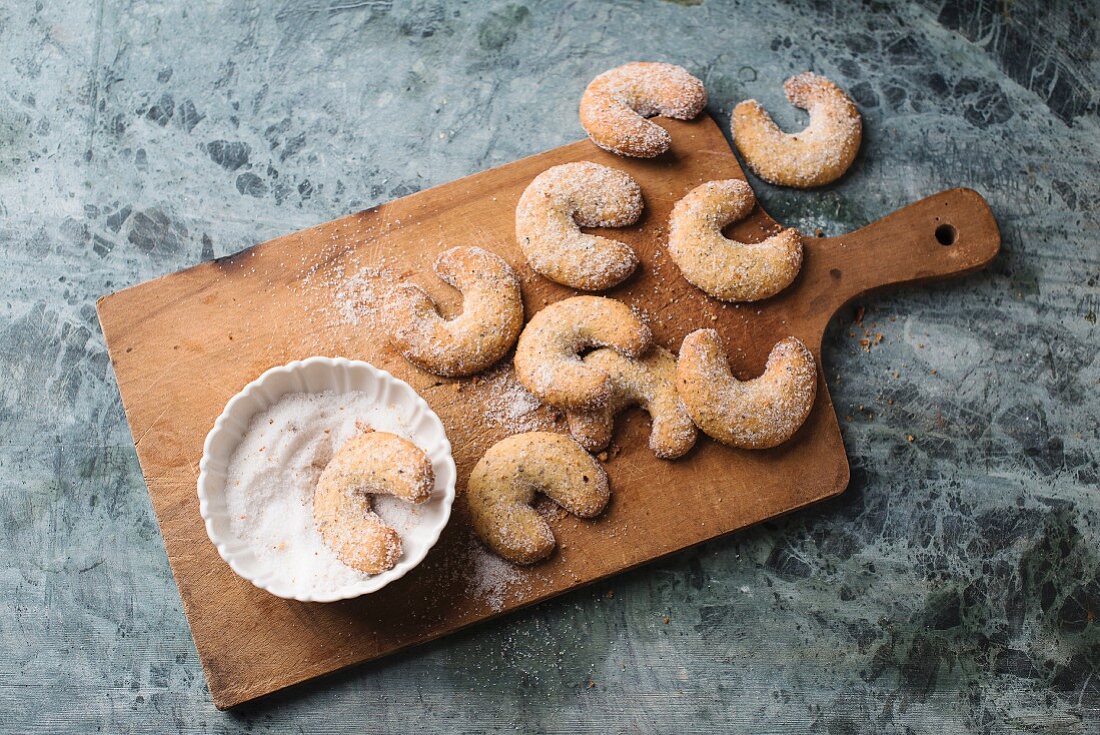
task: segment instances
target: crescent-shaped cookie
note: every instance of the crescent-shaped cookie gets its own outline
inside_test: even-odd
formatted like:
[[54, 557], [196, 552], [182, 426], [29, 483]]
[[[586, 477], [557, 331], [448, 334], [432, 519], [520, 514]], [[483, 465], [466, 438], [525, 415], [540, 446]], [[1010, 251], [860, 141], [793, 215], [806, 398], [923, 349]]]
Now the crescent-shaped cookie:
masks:
[[577, 162], [555, 166], [538, 175], [522, 194], [516, 209], [516, 233], [518, 243], [532, 269], [550, 280], [579, 290], [594, 291], [613, 287], [629, 276], [637, 266], [638, 260], [632, 248], [621, 241], [582, 232], [579, 227], [621, 227], [636, 223], [644, 206], [640, 187], [629, 175], [616, 169], [589, 162]]
[[798, 274], [802, 261], [802, 241], [800, 233], [792, 228], [784, 229], [760, 242], [751, 244], [738, 242], [725, 237], [721, 232], [724, 227], [748, 216], [755, 205], [755, 197], [747, 182], [737, 179], [707, 182], [693, 189], [674, 206], [670, 219], [669, 253], [687, 280], [711, 296], [726, 301], [755, 301], [770, 297], [786, 288]]
[[368, 431], [357, 435], [342, 445], [322, 472], [315, 488], [313, 499], [314, 522], [325, 544], [331, 548], [344, 563], [364, 573], [377, 574], [392, 568], [402, 553], [401, 537], [372, 510], [371, 495], [388, 494], [413, 503], [422, 503], [430, 497], [435, 482], [431, 462], [422, 450], [406, 439], [387, 432]]
[[523, 326], [524, 311], [519, 281], [509, 264], [502, 258], [479, 247], [455, 247], [441, 253], [433, 267], [439, 278], [463, 293], [463, 312], [452, 319], [443, 319], [434, 302], [419, 286], [407, 283], [394, 288], [394, 298], [387, 316], [392, 341], [399, 351], [416, 366], [433, 374], [451, 377], [470, 375], [482, 371], [497, 362], [510, 350]]
[[609, 347], [627, 356], [636, 357], [645, 352], [652, 340], [651, 330], [624, 303], [610, 298], [591, 296], [579, 296], [562, 300], [546, 307], [534, 315], [522, 332], [518, 341], [515, 357], [516, 378], [534, 395], [548, 404], [565, 409], [593, 409], [606, 402], [613, 388], [607, 374], [583, 362], [578, 353], [592, 347]]
[[580, 105], [580, 122], [595, 145], [618, 155], [647, 158], [658, 156], [669, 148], [672, 138], [667, 131], [645, 118], [658, 115], [687, 121], [697, 116], [707, 104], [707, 94], [703, 83], [680, 66], [658, 62], [633, 62], [609, 70], [595, 77], [583, 93]]
[[586, 450], [599, 451], [608, 446], [613, 435], [615, 415], [634, 404], [644, 409], [651, 417], [650, 447], [656, 456], [663, 459], [674, 459], [687, 453], [696, 442], [696, 428], [679, 396], [676, 384], [676, 357], [663, 347], [654, 347], [642, 357], [630, 358], [606, 348], [597, 349], [583, 358], [586, 365], [606, 373], [612, 381], [611, 395], [605, 405], [592, 411], [570, 411], [567, 415], [570, 433]]
[[835, 84], [823, 76], [807, 72], [790, 78], [783, 85], [790, 104], [808, 111], [810, 119], [808, 125], [798, 133], [784, 133], [764, 108], [755, 100], [743, 101], [735, 107], [732, 117], [732, 133], [735, 144], [750, 168], [761, 178], [770, 183], [799, 188], [808, 188], [825, 185], [841, 177], [854, 161], [862, 139], [861, 117], [853, 100]]
[[611, 497], [608, 479], [601, 465], [574, 441], [563, 435], [545, 432], [531, 432], [508, 437], [491, 447], [479, 461], [471, 473], [466, 496], [475, 533], [497, 554], [516, 564], [532, 564], [549, 556], [557, 543], [548, 522], [531, 506], [538, 492], [543, 493], [568, 512], [582, 518], [591, 518], [602, 512]]
[[761, 449], [775, 447], [791, 438], [808, 417], [815, 401], [817, 384], [816, 364], [813, 355], [800, 340], [791, 336], [779, 342], [771, 351], [763, 374], [755, 379], [740, 381], [733, 376], [720, 337], [714, 329], [699, 329], [684, 337], [677, 363], [677, 380], [681, 398], [696, 425], [709, 436], [729, 446], [748, 449]]

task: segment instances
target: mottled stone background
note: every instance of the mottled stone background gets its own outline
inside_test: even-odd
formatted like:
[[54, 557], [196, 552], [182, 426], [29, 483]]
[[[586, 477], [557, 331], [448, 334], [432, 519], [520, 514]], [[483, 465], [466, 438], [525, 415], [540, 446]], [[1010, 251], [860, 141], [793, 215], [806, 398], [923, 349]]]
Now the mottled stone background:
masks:
[[[286, 0], [282, 2], [4, 2], [0, 3], [0, 335], [0, 729], [12, 732], [385, 732], [426, 731], [861, 733], [956, 732], [1099, 732], [1100, 719], [1100, 492], [1098, 488], [1100, 249], [1098, 2], [646, 2], [388, 2], [384, 0]], [[1004, 252], [991, 269], [960, 281], [868, 299], [860, 327], [852, 310], [833, 326], [823, 352], [854, 475], [842, 498], [393, 659], [358, 669], [234, 713], [218, 713], [210, 702], [139, 470], [92, 303], [100, 295], [313, 224], [579, 138], [576, 102], [585, 82], [601, 69], [635, 58], [674, 60], [702, 76], [711, 92], [710, 112], [725, 124], [734, 101], [756, 95], [788, 125], [801, 120], [781, 99], [781, 80], [809, 67], [849, 88], [862, 108], [867, 130], [861, 158], [842, 183], [817, 192], [788, 191], [752, 182], [779, 221], [836, 235], [943, 188], [972, 185], [990, 200], [1004, 233]]]

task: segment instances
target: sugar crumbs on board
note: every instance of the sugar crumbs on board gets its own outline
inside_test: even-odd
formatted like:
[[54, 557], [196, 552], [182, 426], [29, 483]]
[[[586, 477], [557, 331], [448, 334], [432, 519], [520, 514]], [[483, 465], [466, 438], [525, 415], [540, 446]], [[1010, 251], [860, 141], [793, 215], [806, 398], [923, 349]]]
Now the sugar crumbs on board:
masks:
[[504, 363], [472, 382], [470, 390], [478, 391], [481, 397], [485, 420], [489, 425], [506, 429], [510, 433], [517, 433], [552, 429], [556, 421], [549, 410], [517, 380], [511, 363]]
[[337, 320], [346, 324], [368, 326], [374, 326], [381, 316], [393, 285], [396, 281], [394, 272], [385, 265], [360, 267], [349, 275], [339, 269], [335, 274], [335, 283], [331, 284], [334, 292], [332, 309]]
[[470, 591], [473, 595], [486, 603], [492, 611], [497, 612], [503, 610], [513, 593], [518, 592], [520, 587], [526, 580], [526, 574], [514, 565], [492, 553], [475, 541], [472, 553], [472, 570], [470, 576]]

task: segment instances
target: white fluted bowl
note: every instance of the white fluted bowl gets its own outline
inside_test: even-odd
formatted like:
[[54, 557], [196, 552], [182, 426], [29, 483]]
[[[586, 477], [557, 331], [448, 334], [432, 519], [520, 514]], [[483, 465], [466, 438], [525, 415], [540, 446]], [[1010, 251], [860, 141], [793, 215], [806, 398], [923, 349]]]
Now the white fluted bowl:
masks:
[[[302, 601], [327, 602], [352, 598], [376, 591], [404, 575], [421, 562], [438, 539], [449, 518], [455, 494], [456, 469], [442, 422], [426, 403], [407, 383], [365, 362], [341, 358], [315, 357], [268, 369], [229, 401], [206, 438], [197, 486], [201, 513], [209, 536], [223, 558], [238, 575], [276, 596]], [[270, 408], [291, 393], [319, 393], [327, 391], [339, 394], [361, 392], [373, 397], [378, 406], [388, 406], [399, 415], [407, 437], [428, 454], [436, 478], [432, 497], [418, 508], [418, 522], [403, 535], [403, 553], [395, 568], [331, 590], [322, 591], [306, 589], [289, 577], [284, 567], [256, 556], [250, 544], [237, 537], [232, 530], [225, 492], [228, 464], [249, 428], [252, 417]]]

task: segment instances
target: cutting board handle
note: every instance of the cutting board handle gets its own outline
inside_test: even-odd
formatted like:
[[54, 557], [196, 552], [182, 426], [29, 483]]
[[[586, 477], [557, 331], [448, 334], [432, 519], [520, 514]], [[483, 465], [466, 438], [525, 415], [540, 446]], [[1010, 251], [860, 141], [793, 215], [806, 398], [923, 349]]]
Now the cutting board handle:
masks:
[[991, 262], [1000, 250], [1000, 233], [992, 212], [984, 198], [974, 190], [959, 188], [941, 192], [903, 208], [863, 228], [842, 236], [807, 240], [805, 267], [806, 282], [816, 284], [820, 292], [807, 301], [816, 314], [827, 322], [835, 312], [856, 297], [884, 287], [924, 282], [964, 274], [978, 269]]

